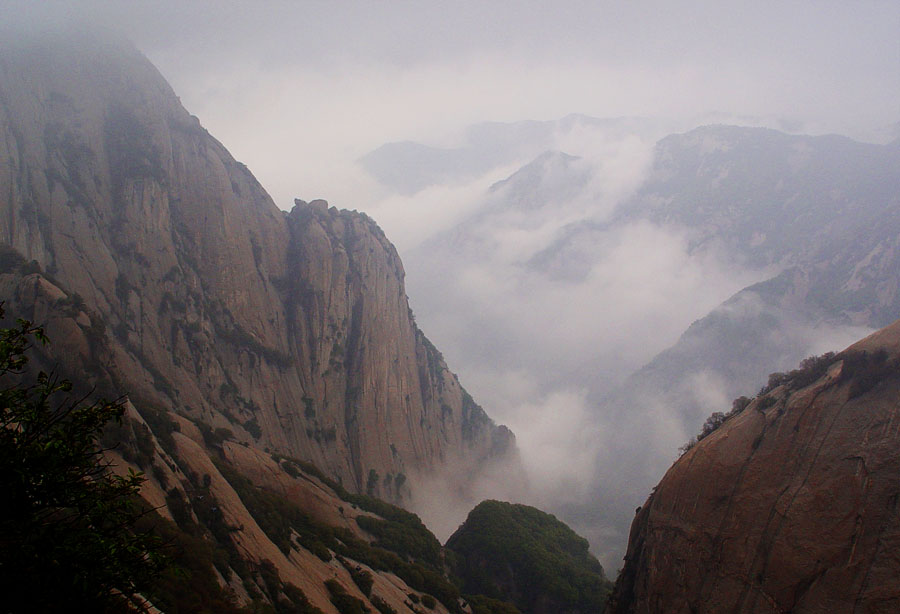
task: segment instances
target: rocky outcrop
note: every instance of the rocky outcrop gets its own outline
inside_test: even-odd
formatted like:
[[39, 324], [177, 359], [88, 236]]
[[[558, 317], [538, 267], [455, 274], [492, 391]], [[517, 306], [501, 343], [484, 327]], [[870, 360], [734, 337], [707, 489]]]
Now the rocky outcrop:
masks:
[[900, 321], [855, 344], [813, 372], [798, 370], [756, 399], [689, 450], [672, 467], [634, 518], [625, 564], [608, 611], [613, 613], [686, 612], [774, 613], [779, 612], [893, 612], [900, 608], [900, 566], [895, 551], [900, 539], [897, 484], [900, 477], [900, 409]]
[[[440, 595], [432, 609], [438, 613], [459, 612], [456, 589], [436, 570], [434, 562], [404, 550], [402, 537], [382, 547], [377, 530], [385, 526], [394, 535], [431, 543], [437, 552], [438, 542], [413, 515], [374, 499], [350, 493], [301, 461], [273, 456], [226, 438], [227, 434], [202, 432], [185, 418], [169, 415], [169, 424], [154, 424], [152, 432], [139, 413], [130, 406], [123, 428], [147, 434], [127, 439], [148, 441], [150, 445], [120, 440], [110, 457], [119, 473], [143, 469], [154, 477], [143, 486], [141, 495], [174, 525], [155, 522], [153, 528], [183, 553], [178, 563], [199, 577], [176, 575], [171, 579], [158, 581], [149, 597], [166, 611], [187, 607], [202, 611], [245, 612], [239, 606], [258, 608], [276, 604], [286, 611], [336, 614], [345, 610], [333, 599], [336, 585], [346, 601], [355, 602], [370, 611], [407, 612], [412, 594], [418, 601], [433, 592]], [[422, 579], [423, 572], [438, 580], [426, 584]], [[216, 574], [213, 582], [203, 580], [209, 572]]]
[[351, 490], [403, 501], [418, 476], [438, 471], [454, 459], [477, 463], [513, 453], [515, 440], [507, 429], [497, 427], [468, 395], [415, 324], [405, 296], [402, 266], [396, 252], [375, 224], [362, 214], [329, 208], [324, 201], [298, 202], [288, 215], [279, 210], [251, 174], [185, 110], [161, 75], [131, 46], [99, 37], [71, 35], [38, 42], [11, 36], [0, 44], [0, 241], [5, 246], [0, 284], [9, 315], [56, 321], [48, 363], [56, 362], [99, 388], [128, 393], [136, 408], [154, 407], [233, 432], [238, 441], [312, 461]]

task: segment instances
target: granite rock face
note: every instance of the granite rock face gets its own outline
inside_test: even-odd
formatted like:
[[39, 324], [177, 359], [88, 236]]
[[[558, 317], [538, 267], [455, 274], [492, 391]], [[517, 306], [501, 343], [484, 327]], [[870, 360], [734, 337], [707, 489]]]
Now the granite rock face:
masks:
[[896, 612], [900, 607], [900, 560], [897, 556], [900, 539], [900, 411], [900, 321], [840, 352], [813, 382], [792, 378], [757, 398], [688, 451], [669, 470], [633, 521], [625, 564], [608, 610], [613, 613], [686, 612], [778, 613], [783, 612]]
[[290, 213], [280, 211], [245, 166], [236, 161], [184, 108], [158, 71], [129, 44], [75, 35], [48, 41], [6, 40], [0, 43], [0, 238], [3, 247], [0, 299], [7, 300], [8, 315], [53, 322], [49, 331], [54, 342], [48, 360], [104, 389], [128, 393], [136, 406], [152, 406], [231, 431], [238, 441], [314, 462], [350, 489], [402, 502], [417, 478], [462, 458], [473, 465], [515, 455], [514, 437], [506, 428], [496, 426], [469, 396], [416, 325], [406, 300], [400, 257], [375, 224], [363, 214], [329, 208], [324, 201], [298, 202]]

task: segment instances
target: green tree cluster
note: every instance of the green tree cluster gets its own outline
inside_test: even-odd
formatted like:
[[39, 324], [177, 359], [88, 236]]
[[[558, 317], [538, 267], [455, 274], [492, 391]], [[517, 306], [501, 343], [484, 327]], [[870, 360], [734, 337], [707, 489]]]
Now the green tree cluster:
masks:
[[[488, 500], [481, 503], [471, 512], [462, 526], [448, 541], [446, 546], [455, 556], [454, 570], [463, 583], [463, 592], [468, 595], [482, 595], [491, 599], [512, 603], [522, 612], [532, 611], [537, 601], [554, 605], [560, 612], [601, 612], [611, 588], [599, 562], [588, 552], [588, 542], [555, 517], [530, 506]], [[472, 597], [484, 611], [496, 611], [493, 601], [478, 602], [478, 597]]]
[[[159, 540], [150, 533], [135, 530], [135, 522], [145, 513], [137, 496], [144, 477], [134, 471], [124, 476], [114, 474], [103, 459], [98, 437], [108, 421], [121, 422], [124, 410], [122, 402], [90, 401], [73, 395], [71, 383], [45, 373], [27, 374], [27, 352], [34, 342], [47, 343], [43, 329], [19, 319], [14, 327], [0, 329], [0, 492], [4, 498], [0, 510], [0, 594], [4, 612], [102, 611], [141, 611], [148, 607], [141, 595], [165, 566]], [[0, 319], [5, 314], [0, 304]]]

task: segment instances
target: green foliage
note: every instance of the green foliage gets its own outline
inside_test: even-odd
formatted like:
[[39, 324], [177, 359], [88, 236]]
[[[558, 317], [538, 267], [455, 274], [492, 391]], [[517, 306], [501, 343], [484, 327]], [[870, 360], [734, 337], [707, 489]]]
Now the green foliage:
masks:
[[197, 426], [200, 431], [206, 445], [215, 448], [219, 448], [226, 441], [234, 439], [233, 432], [229, 429], [223, 427], [219, 427], [214, 429], [209, 424], [202, 422], [196, 422]]
[[302, 474], [295, 463], [289, 460], [283, 460], [280, 464], [284, 471], [289, 475], [294, 478], [299, 478]]
[[370, 611], [361, 600], [348, 594], [340, 583], [334, 579], [329, 579], [324, 583], [329, 592], [331, 601], [341, 614], [365, 614]]
[[379, 480], [379, 475], [375, 469], [370, 469], [367, 478], [366, 491], [366, 495], [373, 496], [374, 492]]
[[0, 245], [0, 273], [13, 273], [21, 270], [21, 269], [26, 263], [25, 259], [17, 250], [10, 246], [6, 245]]
[[143, 512], [138, 504], [138, 492], [144, 480], [143, 474], [114, 475], [101, 457], [98, 437], [108, 421], [121, 421], [125, 407], [119, 402], [98, 401], [91, 404], [70, 395], [71, 384], [41, 372], [30, 383], [25, 381], [26, 352], [33, 340], [47, 342], [42, 330], [21, 319], [14, 328], [0, 329], [0, 487], [4, 502], [0, 507], [0, 590], [6, 611], [101, 611], [109, 606], [125, 610], [141, 609], [138, 592], [146, 590], [166, 566], [157, 539], [150, 533], [133, 530]]
[[104, 127], [106, 146], [109, 156], [115, 191], [117, 195], [124, 187], [126, 181], [142, 178], [152, 178], [160, 182], [165, 181], [165, 172], [162, 166], [160, 151], [153, 143], [149, 130], [129, 107], [123, 104], [112, 105], [108, 110]]
[[138, 454], [137, 459], [137, 463], [140, 468], [146, 470], [152, 467], [156, 449], [152, 433], [146, 425], [135, 421], [131, 421], [135, 438], [135, 444]]
[[302, 401], [304, 404], [304, 416], [307, 418], [315, 418], [316, 414], [313, 403], [314, 399], [308, 396], [303, 396]]
[[212, 319], [217, 338], [229, 343], [238, 348], [245, 349], [265, 359], [271, 364], [283, 368], [290, 367], [292, 360], [290, 355], [281, 351], [265, 346], [230, 317], [230, 325], [222, 325], [218, 319]]
[[783, 385], [792, 390], [798, 390], [809, 385], [822, 377], [830, 366], [838, 359], [833, 352], [828, 352], [820, 356], [813, 356], [803, 359], [800, 364], [799, 368], [786, 373], [774, 373], [770, 374], [766, 385], [759, 391], [758, 396], [762, 396]]
[[481, 594], [494, 599], [510, 601], [523, 611], [531, 611], [537, 599], [551, 602], [561, 611], [593, 612], [602, 610], [611, 585], [604, 576], [601, 564], [588, 552], [588, 543], [555, 517], [532, 507], [486, 500], [472, 511], [463, 525], [447, 542], [447, 548], [456, 555], [455, 571], [462, 580], [466, 593]]
[[365, 564], [374, 569], [393, 572], [413, 588], [433, 595], [453, 612], [457, 611], [458, 588], [446, 578], [439, 560], [432, 556], [422, 560], [416, 558], [416, 553], [428, 552], [429, 548], [421, 544], [429, 542], [440, 545], [415, 515], [373, 498], [348, 493], [336, 483], [328, 479], [316, 467], [295, 459], [283, 459], [315, 475], [334, 488], [341, 498], [371, 512], [382, 515], [388, 524], [381, 526], [389, 536], [402, 531], [410, 532], [408, 539], [393, 538], [386, 543], [400, 552], [394, 552], [378, 544], [370, 544], [360, 539], [347, 529], [329, 526], [316, 522], [294, 504], [277, 494], [257, 487], [224, 462], [216, 461], [220, 471], [233, 487], [267, 536], [286, 553], [290, 550], [292, 531], [298, 533], [300, 545], [327, 561], [331, 558], [329, 549], [339, 555]]
[[315, 426], [307, 428], [305, 432], [309, 438], [313, 439], [318, 443], [326, 442], [327, 443], [336, 441], [337, 436], [336, 427], [333, 426], [325, 428], [315, 425]]
[[195, 614], [239, 614], [243, 611], [234, 604], [232, 595], [219, 585], [213, 566], [226, 568], [221, 559], [223, 555], [221, 548], [211, 541], [185, 531], [177, 525], [151, 511], [138, 521], [138, 530], [151, 530], [162, 539], [173, 564], [157, 578], [146, 594], [157, 607], [168, 614], [190, 613]]
[[360, 566], [354, 566], [348, 561], [342, 557], [339, 557], [339, 561], [350, 574], [351, 578], [363, 594], [370, 597], [374, 580], [371, 573], [365, 570]]
[[853, 399], [863, 394], [876, 386], [884, 380], [900, 376], [900, 358], [890, 358], [885, 350], [881, 349], [873, 352], [861, 351], [844, 351], [838, 357], [843, 363], [840, 379], [842, 383], [850, 380], [849, 398]]
[[518, 608], [507, 602], [494, 599], [481, 595], [476, 595], [465, 597], [471, 607], [473, 614], [521, 614]]
[[254, 439], [259, 440], [262, 435], [262, 431], [256, 418], [255, 417], [248, 421], [243, 424], [244, 428]]
[[[783, 386], [790, 390], [799, 390], [811, 384], [824, 376], [830, 366], [847, 355], [847, 352], [837, 357], [832, 351], [822, 355], [808, 357], [801, 361], [798, 369], [784, 373], [780, 372], [770, 374], [766, 385], [761, 388], [757, 396], [757, 408], [761, 410], [767, 409], [777, 403], [777, 399], [769, 393], [779, 387]], [[693, 437], [685, 444], [679, 448], [681, 455], [685, 453], [706, 437], [715, 431], [730, 418], [739, 414], [746, 409], [753, 400], [745, 396], [741, 396], [733, 401], [731, 410], [727, 413], [719, 412], [712, 413], [706, 420], [697, 436]]]
[[761, 410], [764, 410], [775, 405], [778, 401], [773, 395], [767, 395], [761, 399], [758, 404], [758, 408]]
[[433, 609], [436, 605], [436, 600], [431, 595], [425, 594], [421, 596], [421, 601], [424, 606], [429, 609]]
[[[298, 459], [278, 456], [282, 466], [293, 477], [299, 476], [298, 469], [314, 476], [332, 489], [343, 500], [380, 517], [357, 516], [357, 524], [376, 538], [374, 546], [396, 553], [405, 559], [416, 561], [437, 570], [442, 568], [440, 543], [422, 522], [417, 515], [370, 496], [349, 493], [337, 482], [329, 478], [315, 465]], [[406, 476], [401, 473], [395, 477], [395, 483], [399, 485], [405, 483]]]
[[380, 597], [376, 595], [371, 597], [370, 601], [375, 608], [382, 614], [397, 614], [396, 610], [386, 602]]
[[314, 539], [327, 528], [321, 527], [297, 507], [282, 497], [254, 486], [251, 481], [237, 472], [228, 464], [217, 461], [217, 467], [235, 490], [260, 527], [272, 541], [286, 554], [290, 551], [292, 530], [296, 530], [300, 534]]
[[396, 553], [406, 558], [422, 561], [435, 568], [440, 568], [441, 564], [440, 558], [441, 548], [440, 544], [434, 536], [421, 523], [417, 517], [410, 514], [415, 521], [393, 519], [389, 520], [361, 515], [356, 518], [358, 526], [375, 537], [374, 545]]
[[292, 584], [287, 583], [282, 585], [282, 593], [286, 599], [278, 599], [276, 609], [279, 614], [322, 614], [321, 610], [311, 604], [305, 594], [299, 588]]
[[[301, 589], [291, 584], [282, 583], [273, 562], [264, 559], [257, 568], [256, 573], [262, 584], [273, 606], [270, 610], [275, 614], [322, 614], [320, 609], [312, 605]], [[254, 609], [259, 611], [259, 606]], [[262, 605], [257, 602], [257, 606]]]
[[163, 449], [171, 456], [175, 458], [177, 449], [175, 443], [172, 433], [180, 431], [179, 425], [171, 416], [168, 412], [153, 407], [142, 403], [139, 411]]

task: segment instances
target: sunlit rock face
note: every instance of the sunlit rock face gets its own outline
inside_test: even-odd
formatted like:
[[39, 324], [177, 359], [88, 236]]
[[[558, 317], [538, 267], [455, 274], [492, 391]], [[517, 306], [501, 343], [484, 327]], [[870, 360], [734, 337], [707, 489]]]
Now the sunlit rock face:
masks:
[[900, 321], [859, 342], [838, 355], [809, 382], [810, 376], [794, 378], [762, 395], [687, 452], [672, 467], [634, 518], [625, 564], [608, 611], [613, 613], [686, 612], [893, 612], [900, 608], [900, 563], [896, 555], [900, 539], [897, 484], [900, 477], [900, 413], [896, 404], [900, 391]]
[[468, 395], [415, 324], [406, 300], [400, 257], [373, 221], [363, 215], [298, 200], [290, 214], [279, 210], [253, 176], [187, 112], [156, 69], [128, 44], [77, 34], [48, 41], [6, 40], [0, 43], [0, 231], [5, 257], [0, 284], [8, 313], [50, 322], [51, 357], [64, 371], [77, 372], [97, 386], [129, 394], [133, 402], [172, 411], [232, 432], [239, 442], [313, 461], [349, 488], [403, 501], [418, 477], [460, 461], [471, 467], [515, 452], [510, 431], [498, 428]]

